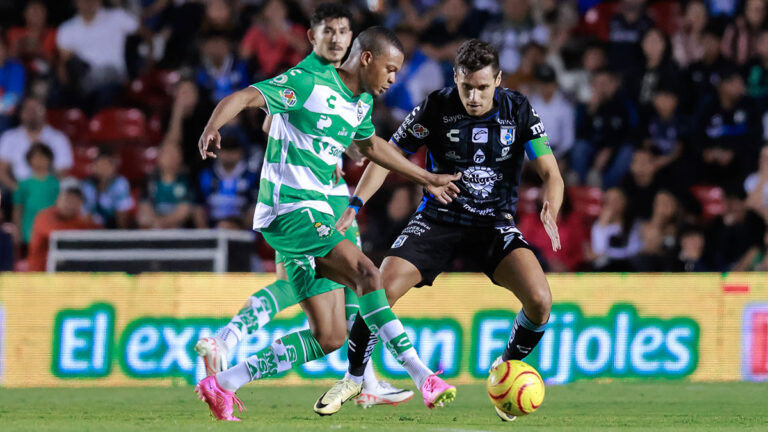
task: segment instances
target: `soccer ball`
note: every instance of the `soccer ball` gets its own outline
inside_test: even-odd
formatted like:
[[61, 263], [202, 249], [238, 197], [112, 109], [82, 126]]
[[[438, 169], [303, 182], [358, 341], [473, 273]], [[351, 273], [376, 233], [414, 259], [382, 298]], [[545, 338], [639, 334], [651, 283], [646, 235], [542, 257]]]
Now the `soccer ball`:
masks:
[[545, 393], [545, 385], [540, 375], [533, 367], [519, 360], [511, 360], [501, 363], [490, 371], [487, 384], [487, 389], [491, 402], [500, 410], [510, 415], [519, 416], [532, 413], [542, 404]]

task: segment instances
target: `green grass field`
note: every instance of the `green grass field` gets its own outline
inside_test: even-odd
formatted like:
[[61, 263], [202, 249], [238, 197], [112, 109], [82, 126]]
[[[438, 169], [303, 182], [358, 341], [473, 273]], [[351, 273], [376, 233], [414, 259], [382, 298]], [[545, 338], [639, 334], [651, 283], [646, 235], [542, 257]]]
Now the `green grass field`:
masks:
[[0, 389], [0, 431], [199, 431], [230, 430], [266, 431], [405, 431], [438, 432], [524, 430], [569, 431], [736, 431], [753, 430], [768, 431], [768, 383], [697, 383], [661, 381], [603, 383], [585, 382], [548, 387], [545, 402], [537, 412], [509, 424], [501, 423], [493, 413], [482, 385], [460, 386], [457, 401], [446, 408], [429, 411], [417, 398], [397, 407], [377, 407], [365, 410], [348, 403], [336, 416], [320, 418], [312, 410], [313, 401], [324, 390], [325, 386], [281, 387], [249, 385], [238, 393], [248, 409], [241, 415], [242, 423], [215, 422], [204, 404], [195, 397], [191, 387], [160, 388], [76, 389]]

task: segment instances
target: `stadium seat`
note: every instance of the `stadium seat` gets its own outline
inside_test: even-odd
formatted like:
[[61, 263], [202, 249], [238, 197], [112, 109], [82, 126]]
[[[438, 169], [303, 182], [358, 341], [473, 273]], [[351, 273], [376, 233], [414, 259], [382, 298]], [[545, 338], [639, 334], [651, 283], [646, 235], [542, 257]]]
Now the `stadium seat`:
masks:
[[149, 174], [153, 172], [156, 167], [158, 154], [158, 147], [149, 147], [147, 148], [138, 146], [124, 145], [119, 154], [120, 162], [119, 172], [129, 180], [132, 184], [136, 184], [145, 180]]
[[88, 139], [91, 142], [98, 142], [129, 141], [136, 142], [145, 140], [147, 128], [145, 115], [140, 110], [133, 108], [109, 108], [99, 112], [93, 116], [89, 124]]
[[48, 109], [46, 116], [48, 124], [64, 133], [69, 138], [72, 143], [77, 143], [82, 141], [86, 136], [88, 132], [88, 118], [83, 111], [78, 108], [68, 108], [64, 109]]
[[130, 104], [138, 104], [153, 112], [160, 112], [165, 111], [171, 107], [173, 91], [180, 78], [179, 72], [171, 70], [154, 70], [131, 81], [126, 90], [125, 97]]
[[691, 187], [690, 191], [700, 203], [702, 207], [702, 212], [701, 217], [703, 222], [706, 222], [722, 214], [725, 210], [725, 195], [723, 190], [720, 186], [704, 185], [696, 185]]
[[660, 29], [668, 36], [673, 34], [679, 29], [681, 18], [681, 6], [679, 2], [675, 1], [666, 0], [651, 4], [648, 8], [648, 14], [654, 21], [659, 29]]
[[595, 36], [602, 41], [608, 41], [609, 33], [610, 32], [609, 25], [610, 20], [616, 12], [618, 4], [617, 2], [603, 2], [587, 10], [583, 16], [578, 27], [578, 32], [583, 35], [590, 35]]
[[98, 154], [98, 148], [94, 146], [73, 146], [73, 166], [70, 172], [71, 175], [81, 179], [88, 177], [91, 173], [91, 165]]
[[574, 212], [584, 216], [587, 221], [592, 221], [599, 216], [601, 209], [602, 190], [598, 187], [584, 186], [569, 186], [566, 191]]
[[538, 187], [520, 187], [517, 211], [518, 215], [537, 213], [538, 211], [538, 201], [541, 194], [541, 189]]

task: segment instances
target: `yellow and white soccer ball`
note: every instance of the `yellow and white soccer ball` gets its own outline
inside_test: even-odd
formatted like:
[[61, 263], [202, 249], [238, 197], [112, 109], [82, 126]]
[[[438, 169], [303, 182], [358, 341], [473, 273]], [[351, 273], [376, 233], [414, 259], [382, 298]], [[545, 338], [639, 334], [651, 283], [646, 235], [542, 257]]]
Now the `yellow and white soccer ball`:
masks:
[[491, 401], [498, 409], [512, 416], [520, 416], [533, 413], [543, 402], [545, 394], [545, 385], [540, 375], [533, 367], [519, 360], [510, 360], [499, 364], [490, 370], [487, 385], [487, 390]]

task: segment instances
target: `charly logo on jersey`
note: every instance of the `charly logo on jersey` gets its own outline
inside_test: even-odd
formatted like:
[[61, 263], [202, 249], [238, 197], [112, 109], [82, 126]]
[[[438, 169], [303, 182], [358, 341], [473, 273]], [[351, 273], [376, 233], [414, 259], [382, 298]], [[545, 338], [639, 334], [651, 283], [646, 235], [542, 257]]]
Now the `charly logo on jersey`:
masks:
[[429, 135], [429, 130], [425, 127], [422, 125], [418, 123], [417, 123], [412, 126], [413, 127], [409, 130], [413, 136], [419, 139], [423, 139]]
[[293, 90], [289, 89], [284, 89], [281, 93], [281, 97], [286, 107], [291, 107], [295, 106], [297, 102], [297, 98], [295, 93]]
[[480, 163], [484, 162], [486, 158], [484, 153], [483, 153], [482, 149], [478, 149], [476, 153], [474, 154], [473, 159], [475, 163]]
[[503, 179], [503, 174], [494, 172], [491, 168], [480, 166], [474, 166], [469, 168], [462, 173], [462, 180], [472, 195], [479, 198], [486, 198], [491, 192], [496, 182]]
[[488, 141], [488, 128], [473, 128], [472, 133], [472, 142], [477, 143], [487, 143]]

